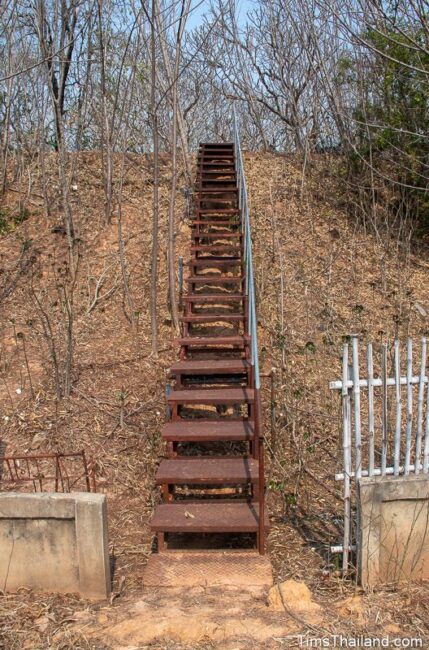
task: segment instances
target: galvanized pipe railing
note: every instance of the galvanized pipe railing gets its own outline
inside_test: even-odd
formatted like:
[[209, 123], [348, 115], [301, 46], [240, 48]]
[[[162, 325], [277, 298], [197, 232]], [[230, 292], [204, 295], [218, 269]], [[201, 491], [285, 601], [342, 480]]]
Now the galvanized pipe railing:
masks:
[[243, 255], [245, 267], [245, 289], [247, 310], [246, 319], [246, 327], [250, 340], [250, 354], [252, 369], [252, 382], [255, 393], [254, 412], [255, 437], [254, 442], [254, 455], [259, 461], [259, 479], [258, 483], [259, 503], [259, 553], [264, 555], [265, 547], [265, 528], [264, 524], [265, 512], [264, 452], [260, 388], [260, 377], [258, 349], [257, 318], [253, 264], [252, 242], [248, 196], [239, 131], [237, 115], [234, 106], [233, 111], [233, 133], [235, 149], [235, 164], [237, 177], [239, 206], [243, 235]]

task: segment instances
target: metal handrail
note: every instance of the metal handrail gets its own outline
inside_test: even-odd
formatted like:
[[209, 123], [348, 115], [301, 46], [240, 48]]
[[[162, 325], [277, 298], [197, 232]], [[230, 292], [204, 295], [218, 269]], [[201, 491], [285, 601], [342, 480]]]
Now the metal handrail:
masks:
[[251, 361], [253, 368], [255, 389], [260, 389], [260, 377], [258, 351], [257, 320], [256, 310], [255, 289], [253, 269], [253, 260], [251, 230], [247, 188], [245, 176], [241, 146], [236, 112], [234, 107], [233, 111], [234, 119], [234, 140], [236, 159], [237, 180], [239, 192], [239, 206], [244, 238], [244, 259], [246, 267], [245, 282], [246, 294], [248, 298], [248, 316], [247, 320], [251, 346]]
[[239, 131], [237, 115], [233, 106], [233, 129], [238, 191], [238, 198], [243, 234], [243, 256], [245, 264], [245, 292], [247, 300], [247, 333], [250, 338], [250, 353], [252, 369], [252, 382], [255, 393], [254, 412], [255, 437], [254, 444], [254, 454], [259, 460], [259, 479], [258, 483], [259, 501], [259, 554], [265, 554], [265, 501], [264, 462], [264, 441], [262, 427], [262, 418], [260, 392], [260, 376], [258, 350], [257, 319], [254, 276], [253, 269], [253, 256], [250, 218], [247, 189]]

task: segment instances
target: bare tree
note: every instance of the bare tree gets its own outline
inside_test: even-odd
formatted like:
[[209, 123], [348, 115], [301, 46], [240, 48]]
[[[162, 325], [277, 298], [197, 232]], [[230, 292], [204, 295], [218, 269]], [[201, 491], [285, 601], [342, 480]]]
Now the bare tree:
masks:
[[176, 294], [176, 276], [175, 253], [175, 206], [178, 170], [177, 167], [177, 149], [178, 111], [178, 93], [181, 47], [182, 40], [186, 22], [186, 16], [189, 10], [190, 4], [190, 0], [182, 0], [181, 5], [176, 37], [174, 61], [174, 77], [172, 83], [172, 132], [171, 137], [172, 159], [172, 165], [168, 228], [168, 265], [170, 305], [172, 317], [173, 325], [177, 331], [179, 328], [179, 323], [178, 306]]
[[152, 213], [152, 241], [151, 264], [150, 304], [151, 326], [151, 342], [152, 354], [156, 357], [158, 353], [157, 316], [157, 290], [158, 268], [158, 238], [159, 216], [159, 143], [157, 109], [157, 88], [156, 81], [157, 77], [156, 60], [156, 35], [157, 13], [157, 0], [152, 0], [151, 23], [151, 85], [150, 110], [152, 133], [153, 159], [153, 190]]

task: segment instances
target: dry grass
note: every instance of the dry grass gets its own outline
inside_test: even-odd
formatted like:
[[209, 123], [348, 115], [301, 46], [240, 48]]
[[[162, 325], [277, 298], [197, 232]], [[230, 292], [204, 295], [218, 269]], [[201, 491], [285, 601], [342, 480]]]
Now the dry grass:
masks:
[[[56, 335], [60, 341], [63, 323], [55, 287], [58, 267], [65, 259], [65, 237], [50, 230], [59, 222], [58, 193], [51, 160], [52, 216], [44, 215], [36, 167], [31, 170], [33, 194], [24, 200], [31, 213], [28, 219], [0, 239], [0, 289], [14, 276], [8, 273], [20, 255], [23, 243], [30, 241], [34, 264], [24, 270], [3, 302], [0, 318], [1, 359], [0, 376], [1, 443], [8, 452], [84, 449], [96, 459], [100, 487], [108, 496], [111, 551], [115, 558], [113, 608], [141, 590], [141, 574], [151, 546], [149, 519], [158, 495], [152, 480], [162, 447], [159, 431], [165, 416], [164, 392], [168, 367], [175, 353], [170, 343], [173, 337], [167, 301], [166, 234], [170, 161], [162, 160], [159, 296], [160, 354], [157, 361], [150, 357], [149, 289], [151, 209], [150, 161], [137, 156], [127, 157], [123, 207], [123, 226], [131, 293], [138, 318], [138, 329], [134, 334], [125, 316], [120, 281], [111, 296], [88, 314], [88, 277], [99, 277], [107, 264], [106, 291], [117, 282], [117, 219], [106, 229], [102, 224], [103, 196], [98, 155], [81, 153], [75, 164], [72, 199], [82, 250], [76, 301], [74, 388], [69, 401], [58, 403], [54, 398], [51, 369], [38, 315], [28, 289], [30, 277], [49, 309]], [[341, 505], [339, 486], [332, 480], [339, 456], [339, 400], [329, 392], [328, 381], [339, 376], [342, 337], [354, 332], [376, 342], [410, 334], [416, 336], [428, 332], [428, 324], [414, 307], [416, 302], [429, 311], [429, 269], [422, 250], [387, 248], [347, 218], [336, 181], [326, 175], [327, 160], [315, 158], [309, 169], [303, 192], [300, 162], [285, 156], [246, 155], [255, 242], [262, 370], [275, 369], [275, 428], [270, 427], [270, 383], [264, 378], [268, 464], [269, 505], [273, 526], [268, 543], [276, 578], [306, 580], [319, 602], [328, 606], [355, 592], [352, 585], [339, 580], [336, 563], [326, 549], [340, 539]], [[0, 636], [5, 648], [103, 648], [75, 635], [74, 613], [86, 605], [72, 596], [46, 596], [23, 593], [0, 597], [0, 619], [5, 620]], [[428, 593], [422, 586], [397, 591], [383, 591], [364, 595], [364, 615], [341, 618], [341, 632], [380, 630], [396, 622], [402, 633], [427, 634]], [[177, 251], [186, 256], [190, 228], [181, 218], [185, 210], [182, 186], [177, 197]], [[125, 428], [119, 427], [119, 391], [126, 391]], [[24, 335], [35, 399], [31, 396], [20, 331]], [[7, 209], [14, 209], [20, 192], [9, 192], [5, 202]], [[51, 638], [61, 628], [61, 641]], [[335, 617], [329, 625], [340, 625]]]

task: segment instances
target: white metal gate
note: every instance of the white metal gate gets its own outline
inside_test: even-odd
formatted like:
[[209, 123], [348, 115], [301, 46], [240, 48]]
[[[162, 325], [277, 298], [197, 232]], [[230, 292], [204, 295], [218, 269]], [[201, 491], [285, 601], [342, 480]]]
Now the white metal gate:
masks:
[[[375, 348], [371, 342], [366, 345], [366, 354], [359, 358], [359, 340], [357, 336], [351, 336], [351, 354], [350, 343], [344, 343], [342, 361], [342, 379], [330, 383], [330, 389], [342, 392], [342, 431], [343, 453], [342, 471], [335, 476], [336, 480], [344, 481], [344, 535], [342, 549], [333, 546], [333, 550], [343, 550], [343, 572], [348, 570], [350, 550], [354, 548], [358, 539], [356, 511], [354, 501], [356, 479], [368, 476], [394, 476], [423, 473], [429, 473], [429, 383], [426, 369], [427, 355], [427, 343], [425, 338], [421, 339], [417, 365], [418, 375], [413, 372], [413, 341], [409, 338], [403, 351], [397, 339], [391, 347], [386, 342]], [[401, 374], [401, 366], [406, 368], [405, 375]]]

